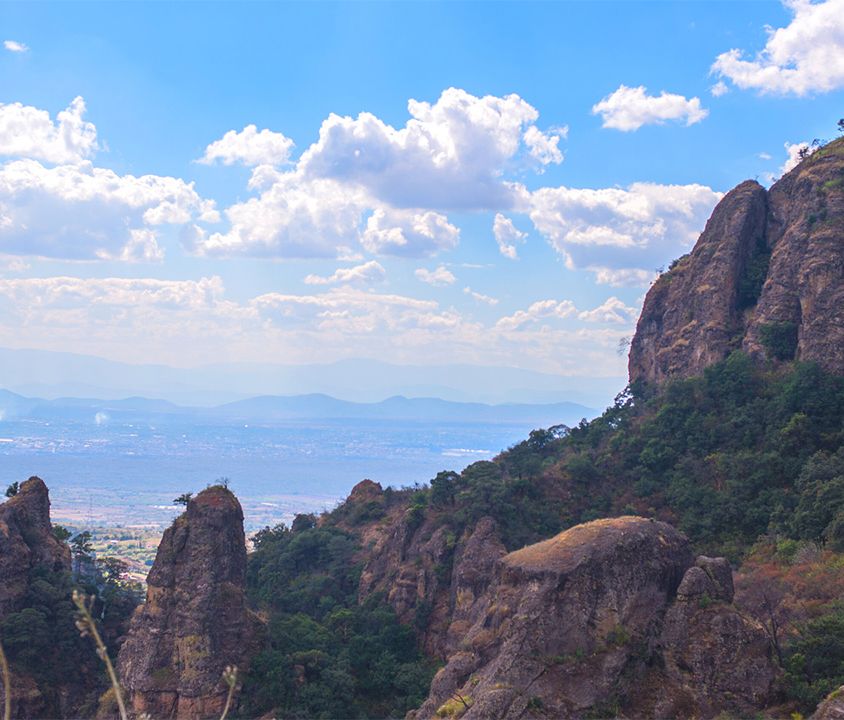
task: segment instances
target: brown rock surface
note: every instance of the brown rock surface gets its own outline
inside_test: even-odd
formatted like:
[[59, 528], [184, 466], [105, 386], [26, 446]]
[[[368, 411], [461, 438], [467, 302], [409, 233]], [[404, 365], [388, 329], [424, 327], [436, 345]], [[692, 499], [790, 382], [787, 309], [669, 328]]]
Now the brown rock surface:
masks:
[[[359, 586], [359, 597], [364, 598], [374, 593], [383, 593], [401, 621], [417, 627], [423, 647], [428, 654], [445, 659], [467, 626], [467, 621], [477, 609], [477, 603], [491, 579], [494, 562], [505, 553], [491, 518], [482, 518], [472, 530], [468, 530], [459, 538], [431, 517], [420, 523], [412, 509], [400, 507], [383, 523], [374, 528], [365, 528], [362, 533], [364, 545], [368, 546]], [[420, 612], [426, 615], [425, 621], [421, 622]]]
[[453, 705], [459, 710], [463, 700], [470, 705], [463, 718], [519, 718], [530, 708], [540, 708], [548, 717], [575, 718], [596, 711], [608, 711], [622, 694], [658, 638], [661, 620], [685, 571], [693, 560], [687, 539], [667, 524], [636, 517], [625, 517], [582, 524], [553, 538], [506, 555], [496, 564], [495, 579], [488, 591], [488, 606], [468, 631], [459, 648], [433, 680], [430, 695], [415, 717], [429, 718]]
[[580, 718], [587, 716], [648, 717], [714, 717], [722, 712], [753, 713], [771, 700], [776, 671], [762, 627], [742, 617], [731, 604], [733, 589], [731, 567], [724, 558], [692, 557], [688, 540], [667, 524], [630, 516], [581, 524], [548, 540], [506, 555], [495, 564], [494, 581], [485, 592], [464, 638], [434, 679], [427, 702], [411, 716], [419, 719], [452, 714], [466, 719], [539, 717]]
[[[654, 283], [647, 295], [629, 353], [629, 379], [658, 383], [670, 378], [699, 375], [705, 367], [726, 357], [731, 351], [740, 348], [759, 360], [790, 360], [817, 361], [829, 371], [844, 375], [844, 137], [819, 150], [774, 184], [768, 192], [755, 182], [743, 182], [720, 201], [691, 254], [681, 259]], [[765, 283], [759, 288], [753, 277]]]
[[818, 707], [810, 720], [844, 720], [844, 685], [825, 698]]
[[670, 377], [700, 374], [705, 367], [724, 358], [740, 345], [743, 320], [738, 298], [740, 280], [757, 246], [764, 243], [767, 204], [765, 189], [756, 182], [747, 181], [735, 188], [719, 202], [691, 254], [679, 260], [672, 269], [660, 276], [648, 292], [631, 346], [629, 358], [630, 381], [643, 379], [649, 382], [661, 382]]
[[772, 701], [777, 672], [767, 635], [759, 624], [741, 615], [732, 605], [732, 578], [727, 560], [700, 557], [686, 573], [678, 589], [677, 599], [666, 615], [658, 644], [661, 661], [631, 700], [631, 704], [642, 714], [662, 718], [689, 717], [714, 717], [722, 713], [751, 716]]
[[44, 565], [55, 571], [70, 571], [71, 562], [69, 548], [53, 536], [51, 523], [49, 493], [45, 484], [39, 477], [32, 477], [20, 485], [18, 493], [0, 505], [0, 619], [9, 613], [17, 610], [28, 586], [30, 570], [38, 565]]
[[137, 713], [146, 712], [157, 718], [203, 718], [219, 716], [225, 702], [227, 688], [221, 678], [224, 667], [234, 665], [245, 671], [260, 632], [260, 622], [246, 607], [245, 588], [246, 554], [242, 509], [234, 495], [224, 487], [214, 486], [200, 493], [188, 505], [186, 510], [163, 535], [148, 581], [146, 603], [137, 610], [118, 658], [119, 673]]
[[769, 192], [767, 236], [772, 252], [767, 279], [743, 343], [743, 349], [760, 358], [766, 354], [764, 332], [774, 324], [792, 324], [797, 333], [796, 360], [816, 361], [834, 373], [844, 374], [844, 137], [822, 148], [773, 185]]

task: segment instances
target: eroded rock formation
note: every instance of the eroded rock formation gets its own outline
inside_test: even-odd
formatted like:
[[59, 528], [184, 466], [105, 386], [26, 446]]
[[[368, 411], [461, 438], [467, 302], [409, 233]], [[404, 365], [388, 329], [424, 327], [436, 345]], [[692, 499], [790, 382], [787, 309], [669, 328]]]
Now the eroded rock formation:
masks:
[[835, 373], [844, 373], [844, 161], [844, 139], [838, 139], [810, 156], [766, 191], [753, 181], [744, 182], [722, 198], [692, 252], [660, 277], [649, 290], [629, 353], [629, 379], [658, 383], [670, 378], [699, 375], [705, 367], [724, 358], [732, 351], [741, 348], [759, 360], [813, 360]]
[[21, 600], [27, 591], [31, 569], [39, 565], [45, 566], [54, 571], [70, 571], [71, 561], [69, 547], [54, 537], [50, 517], [50, 504], [47, 486], [39, 477], [32, 477], [20, 485], [18, 493], [0, 505], [0, 618], [19, 609]]
[[[495, 563], [506, 551], [497, 534], [495, 523], [490, 517], [482, 518], [459, 537], [432, 517], [422, 519], [411, 509], [401, 506], [392, 511], [387, 521], [362, 529], [361, 542], [366, 549], [359, 587], [360, 599], [382, 592], [401, 621], [417, 628], [422, 645], [428, 654], [445, 660], [454, 650], [478, 612], [485, 606], [484, 592], [492, 579]], [[351, 507], [362, 502], [370, 503], [378, 501], [376, 490], [371, 485], [360, 483], [352, 492], [347, 502]]]
[[414, 715], [417, 719], [453, 714], [465, 718], [513, 718], [533, 715], [560, 718], [578, 718], [597, 713], [632, 716], [711, 717], [723, 711], [739, 711], [765, 706], [776, 674], [763, 631], [732, 609], [732, 577], [726, 561], [707, 558], [694, 559], [687, 539], [667, 524], [637, 517], [621, 517], [579, 525], [551, 539], [508, 554], [496, 563], [493, 582], [485, 592], [485, 604], [444, 668], [435, 676], [428, 699]]
[[237, 665], [243, 673], [254, 650], [261, 630], [259, 620], [247, 609], [245, 595], [246, 550], [241, 506], [233, 494], [222, 486], [214, 486], [202, 492], [189, 502], [186, 510], [164, 534], [148, 579], [146, 603], [137, 610], [118, 658], [119, 672], [136, 713], [145, 712], [156, 718], [199, 718], [218, 717], [225, 703], [227, 688], [221, 677], [226, 665]]

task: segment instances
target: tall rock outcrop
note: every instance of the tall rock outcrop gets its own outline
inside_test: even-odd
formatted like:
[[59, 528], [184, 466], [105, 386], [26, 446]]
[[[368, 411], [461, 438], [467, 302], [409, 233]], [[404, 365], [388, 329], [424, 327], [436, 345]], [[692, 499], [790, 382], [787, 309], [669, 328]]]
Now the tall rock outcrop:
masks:
[[54, 571], [70, 571], [71, 561], [69, 547], [55, 538], [52, 531], [48, 488], [40, 478], [32, 477], [20, 485], [18, 493], [0, 505], [0, 619], [20, 608], [20, 603], [28, 588], [30, 571], [37, 566], [45, 566]]
[[[49, 494], [46, 484], [38, 477], [31, 477], [20, 485], [18, 493], [0, 505], [0, 622], [9, 614], [22, 610], [30, 584], [32, 571], [40, 566], [55, 572], [71, 572], [71, 558], [68, 546], [55, 538], [52, 531]], [[65, 688], [59, 688], [60, 702], [49, 703], [34, 678], [12, 667], [11, 702], [13, 718], [30, 718], [52, 716], [65, 709], [61, 700], [73, 695]], [[0, 686], [0, 703], [4, 700], [2, 686]]]
[[[667, 524], [637, 517], [620, 517], [579, 525], [553, 538], [506, 555], [496, 563], [493, 582], [485, 592], [486, 604], [443, 669], [435, 676], [428, 699], [414, 715], [417, 719], [447, 716], [484, 719], [533, 717], [580, 718], [589, 716], [664, 717], [714, 717], [720, 712], [765, 707], [776, 674], [763, 630], [741, 617], [730, 604], [733, 578], [725, 560], [694, 559], [687, 539]], [[750, 687], [741, 686], [750, 677]]]
[[767, 190], [753, 181], [743, 182], [720, 201], [692, 252], [679, 260], [649, 289], [629, 355], [629, 380], [659, 383], [671, 378], [699, 375], [705, 367], [724, 358], [732, 351], [741, 348], [759, 360], [814, 360], [833, 373], [844, 374], [844, 137], [824, 146]]
[[228, 690], [221, 676], [226, 665], [235, 665], [244, 671], [260, 635], [260, 621], [247, 609], [245, 594], [246, 553], [242, 509], [235, 496], [224, 487], [214, 486], [203, 491], [189, 502], [186, 510], [163, 535], [148, 581], [146, 601], [136, 612], [118, 658], [119, 672], [136, 713], [145, 712], [156, 718], [205, 718], [220, 716]]

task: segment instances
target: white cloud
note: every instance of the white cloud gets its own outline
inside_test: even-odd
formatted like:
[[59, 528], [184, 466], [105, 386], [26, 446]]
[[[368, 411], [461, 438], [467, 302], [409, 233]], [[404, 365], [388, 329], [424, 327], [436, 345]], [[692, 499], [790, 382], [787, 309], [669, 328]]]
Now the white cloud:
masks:
[[351, 284], [361, 284], [366, 285], [381, 282], [386, 278], [386, 270], [376, 261], [371, 261], [349, 268], [339, 268], [331, 275], [327, 277], [310, 274], [304, 278], [304, 283], [312, 285]]
[[764, 48], [751, 59], [746, 59], [743, 50], [732, 49], [718, 56], [712, 67], [712, 71], [742, 89], [755, 89], [763, 93], [788, 94], [802, 96], [816, 92], [825, 93], [844, 87], [844, 0], [828, 0], [824, 2], [812, 2], [808, 0], [789, 0], [783, 3], [794, 14], [791, 23], [785, 27], [776, 29], [768, 28], [768, 39]]
[[802, 151], [806, 156], [810, 155], [819, 149], [819, 146], [812, 146], [809, 142], [805, 142], [789, 143], [790, 142], [783, 143], [788, 157], [780, 169], [780, 174], [786, 174], [797, 166], [803, 160], [800, 156]]
[[499, 300], [493, 297], [474, 291], [468, 286], [464, 288], [463, 292], [479, 302], [492, 306], [498, 305]]
[[569, 127], [565, 126], [549, 133], [543, 133], [535, 126], [530, 126], [524, 134], [524, 140], [529, 150], [529, 154], [543, 165], [562, 163], [564, 157], [559, 147], [559, 142], [567, 137]]
[[656, 278], [657, 274], [655, 271], [638, 268], [619, 268], [615, 269], [606, 267], [594, 266], [590, 266], [585, 269], [595, 273], [595, 281], [599, 284], [604, 284], [616, 287], [643, 287], [647, 286]]
[[66, 109], [58, 113], [55, 124], [47, 111], [18, 103], [0, 104], [0, 155], [37, 159], [53, 163], [78, 163], [93, 155], [98, 150], [96, 126], [82, 118], [86, 110], [84, 99], [77, 96]]
[[688, 99], [681, 95], [668, 93], [664, 91], [658, 96], [649, 96], [644, 86], [633, 88], [621, 84], [618, 89], [593, 106], [592, 113], [602, 115], [602, 127], [617, 129], [623, 131], [635, 131], [644, 125], [655, 124], [663, 124], [667, 121], [681, 121], [690, 126], [703, 120], [708, 114], [708, 110], [701, 107], [700, 99], [696, 97]]
[[765, 152], [761, 152], [756, 156], [760, 159], [765, 161], [769, 161], [773, 159], [771, 155], [769, 153]]
[[[52, 277], [0, 279], [0, 345], [87, 353], [128, 361], [185, 365], [207, 363], [210, 356], [221, 362], [259, 356], [284, 358], [289, 363], [322, 362], [350, 357], [375, 356], [397, 363], [416, 363], [421, 355], [448, 346], [451, 361], [481, 364], [506, 364], [518, 352], [522, 366], [569, 374], [616, 374], [624, 371], [615, 353], [618, 340], [630, 330], [612, 321], [598, 325], [578, 318], [576, 308], [568, 301], [545, 301], [530, 307], [538, 320], [484, 325], [436, 302], [399, 295], [377, 293], [343, 285], [318, 294], [295, 295], [268, 293], [238, 301], [226, 300], [222, 279], [216, 277], [188, 280]], [[564, 318], [575, 327], [554, 327]]]
[[711, 94], [715, 97], [721, 97], [729, 92], [729, 87], [726, 83], [719, 79], [710, 89]]
[[366, 227], [361, 236], [361, 243], [366, 250], [374, 254], [419, 257], [431, 256], [456, 247], [459, 241], [460, 230], [450, 223], [444, 215], [431, 211], [419, 211], [378, 208], [367, 220]]
[[[252, 156], [249, 162], [262, 162], [253, 169], [248, 187], [260, 195], [230, 206], [225, 212], [230, 228], [213, 234], [199, 227], [186, 235], [186, 246], [200, 254], [261, 256], [283, 258], [332, 257], [357, 253], [360, 249], [376, 254], [426, 258], [457, 246], [460, 232], [443, 213], [450, 209], [477, 210], [510, 208], [518, 199], [521, 187], [505, 178], [505, 173], [525, 168], [539, 169], [563, 159], [558, 143], [567, 136], [565, 126], [544, 132], [537, 127], [538, 111], [518, 95], [477, 97], [457, 88], [449, 88], [434, 102], [408, 101], [409, 121], [397, 129], [366, 111], [355, 118], [331, 114], [321, 125], [318, 140], [306, 149], [290, 171], [279, 170], [265, 157]], [[243, 157], [247, 152], [229, 150], [211, 145], [205, 159]], [[228, 133], [221, 143], [239, 148], [244, 133]]]
[[410, 99], [408, 109], [411, 118], [403, 128], [396, 129], [369, 113], [362, 113], [355, 118], [330, 115], [322, 124], [318, 141], [303, 153], [298, 167], [306, 177], [328, 178], [362, 186], [379, 202], [395, 207], [482, 209], [506, 207], [512, 202], [512, 192], [502, 177], [504, 166], [515, 158], [524, 144], [532, 157], [542, 163], [557, 163], [563, 159], [557, 145], [562, 133], [544, 135], [533, 125], [539, 116], [537, 110], [517, 95], [476, 97], [458, 88], [448, 88], [434, 104]]
[[233, 130], [226, 132], [222, 138], [209, 144], [199, 162], [209, 164], [219, 161], [225, 165], [241, 164], [248, 166], [268, 165], [272, 166], [286, 164], [289, 160], [294, 142], [283, 134], [264, 129], [258, 131], [256, 125], [250, 123], [240, 133]]
[[0, 253], [16, 255], [77, 260], [110, 259], [135, 260], [159, 260], [162, 254], [157, 242], [157, 227], [167, 224], [181, 225], [194, 218], [214, 222], [218, 217], [212, 201], [201, 199], [191, 183], [173, 177], [118, 175], [112, 171], [83, 163], [49, 168], [34, 160], [16, 160], [0, 166]]
[[518, 230], [510, 219], [500, 213], [496, 213], [493, 223], [493, 233], [499, 248], [500, 253], [507, 258], [514, 260], [518, 258], [516, 243], [524, 243], [527, 233]]
[[510, 331], [517, 330], [525, 326], [544, 319], [565, 319], [573, 316], [578, 312], [575, 304], [569, 300], [558, 301], [550, 299], [535, 302], [526, 310], [520, 310], [511, 315], [500, 318], [496, 324], [496, 329]]
[[224, 211], [231, 226], [227, 232], [206, 233], [199, 230], [186, 244], [188, 248], [205, 255], [274, 257], [287, 258], [332, 258], [341, 254], [348, 255], [349, 245], [356, 245], [365, 201], [364, 196], [330, 180], [320, 180], [303, 183], [295, 173], [284, 173], [259, 196], [231, 206]]
[[417, 268], [414, 273], [419, 280], [425, 283], [436, 286], [450, 285], [456, 281], [456, 277], [446, 267], [441, 265], [432, 271], [425, 268]]
[[13, 40], [5, 40], [3, 44], [5, 49], [10, 52], [17, 53], [24, 53], [29, 51], [29, 47], [25, 44], [21, 42]]
[[535, 227], [563, 257], [569, 269], [581, 268], [636, 269], [659, 266], [688, 250], [694, 243], [721, 194], [701, 185], [662, 185], [650, 183], [635, 183], [626, 188], [582, 189], [564, 187], [546, 187], [524, 195], [523, 202]]
[[639, 313], [638, 308], [627, 306], [615, 296], [609, 298], [601, 305], [589, 311], [583, 311], [578, 314], [578, 318], [587, 322], [604, 323], [629, 324], [635, 322]]
[[518, 310], [514, 314], [500, 318], [496, 324], [496, 329], [505, 332], [511, 332], [522, 331], [541, 322], [575, 319], [590, 323], [615, 324], [629, 324], [635, 321], [638, 316], [638, 309], [626, 305], [620, 300], [614, 296], [609, 298], [601, 305], [591, 310], [579, 311], [574, 303], [570, 300], [559, 301], [551, 299], [534, 302], [525, 310]]

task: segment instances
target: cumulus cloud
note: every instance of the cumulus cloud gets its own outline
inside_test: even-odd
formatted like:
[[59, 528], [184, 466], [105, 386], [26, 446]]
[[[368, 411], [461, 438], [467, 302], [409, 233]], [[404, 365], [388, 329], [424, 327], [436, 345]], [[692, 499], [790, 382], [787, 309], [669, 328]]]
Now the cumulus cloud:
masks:
[[695, 241], [721, 194], [703, 185], [664, 185], [649, 183], [635, 183], [626, 188], [582, 189], [564, 187], [547, 187], [526, 194], [523, 200], [534, 226], [563, 257], [569, 269], [594, 267], [617, 270], [659, 266], [687, 250]]
[[248, 166], [268, 165], [272, 166], [286, 164], [289, 160], [294, 142], [283, 134], [264, 129], [258, 131], [256, 125], [250, 123], [241, 131], [230, 130], [221, 138], [208, 145], [203, 156], [199, 161], [204, 164], [212, 164], [217, 161], [225, 165], [241, 164]]
[[441, 265], [432, 271], [425, 268], [419, 268], [415, 270], [414, 274], [421, 282], [436, 286], [452, 285], [456, 280], [456, 276], [445, 267]]
[[341, 254], [348, 255], [349, 245], [356, 244], [366, 199], [359, 193], [331, 180], [319, 180], [302, 183], [294, 173], [281, 174], [260, 196], [231, 206], [224, 211], [230, 226], [227, 232], [208, 233], [198, 228], [186, 238], [185, 245], [194, 252], [205, 255], [234, 256], [238, 255], [287, 258], [334, 258]]
[[457, 227], [449, 223], [445, 215], [432, 211], [416, 211], [378, 208], [367, 220], [366, 227], [361, 236], [361, 243], [366, 250], [374, 254], [416, 257], [432, 256], [441, 251], [453, 249], [458, 244], [460, 232]]
[[463, 292], [477, 301], [491, 306], [495, 306], [499, 303], [498, 299], [472, 290], [471, 287], [468, 286], [463, 289]]
[[615, 296], [609, 298], [601, 305], [589, 311], [582, 311], [578, 314], [578, 318], [588, 322], [605, 323], [628, 324], [635, 322], [638, 316], [638, 309], [634, 307], [628, 306]]
[[18, 103], [0, 104], [0, 155], [30, 158], [53, 163], [78, 163], [93, 155], [98, 149], [96, 126], [82, 118], [86, 110], [84, 99], [76, 97], [66, 109], [58, 113], [55, 123], [47, 111]]
[[529, 150], [530, 156], [537, 160], [541, 165], [558, 164], [562, 162], [564, 158], [563, 154], [559, 147], [559, 142], [567, 137], [568, 131], [568, 126], [556, 129], [548, 133], [544, 133], [535, 126], [530, 126], [525, 132], [523, 138]]
[[386, 277], [386, 270], [376, 261], [370, 261], [360, 265], [348, 268], [339, 268], [331, 275], [326, 277], [310, 274], [304, 278], [304, 283], [312, 285], [355, 284], [367, 285], [382, 282]]
[[[537, 126], [538, 111], [518, 95], [476, 97], [458, 88], [449, 88], [434, 102], [408, 101], [409, 121], [395, 128], [369, 112], [354, 117], [331, 114], [321, 125], [318, 139], [304, 151], [292, 168], [282, 171], [258, 151], [252, 155], [240, 147], [251, 144], [258, 131], [231, 132], [209, 147], [203, 160], [243, 161], [255, 165], [248, 187], [259, 195], [233, 205], [225, 211], [230, 227], [223, 232], [208, 232], [198, 227], [186, 235], [186, 245], [199, 254], [279, 257], [335, 257], [362, 249], [372, 254], [427, 257], [452, 249], [459, 243], [459, 229], [443, 214], [450, 209], [471, 210], [512, 208], [521, 191], [520, 186], [506, 178], [506, 173], [525, 168], [539, 169], [564, 160], [559, 145], [568, 131], [564, 126], [544, 131]], [[285, 160], [290, 148], [283, 142]]]
[[499, 248], [500, 253], [507, 258], [514, 260], [518, 258], [517, 243], [523, 243], [528, 234], [519, 230], [514, 226], [513, 221], [500, 213], [496, 213], [493, 224], [493, 233]]
[[711, 94], [715, 97], [721, 97], [729, 92], [729, 87], [724, 81], [720, 80], [710, 88]]
[[29, 47], [25, 44], [21, 42], [13, 40], [4, 40], [4, 47], [7, 51], [15, 53], [24, 53], [29, 51]]
[[355, 118], [331, 114], [322, 124], [318, 141], [303, 153], [298, 166], [305, 177], [329, 178], [362, 186], [377, 200], [392, 207], [482, 209], [505, 207], [511, 203], [511, 190], [501, 176], [505, 165], [514, 159], [522, 147], [527, 147], [528, 155], [543, 164], [562, 162], [558, 145], [562, 132], [544, 134], [534, 125], [539, 111], [517, 95], [477, 97], [457, 88], [448, 88], [434, 104], [410, 99], [407, 107], [411, 118], [402, 128], [396, 129], [369, 113], [361, 113]]
[[635, 131], [644, 125], [663, 124], [667, 121], [680, 121], [689, 126], [702, 121], [708, 114], [708, 110], [701, 107], [700, 99], [696, 97], [689, 99], [681, 95], [663, 92], [658, 96], [649, 96], [644, 85], [633, 88], [621, 84], [618, 89], [593, 106], [592, 113], [602, 115], [602, 127], [617, 129], [623, 131]]
[[788, 142], [784, 143], [787, 158], [780, 169], [780, 174], [784, 174], [795, 168], [802, 160], [801, 153], [803, 153], [804, 157], [810, 155], [819, 149], [819, 146], [813, 146], [809, 143], [804, 141], [802, 142], [790, 143]]
[[825, 93], [844, 87], [844, 0], [828, 0], [816, 3], [809, 0], [788, 0], [783, 4], [792, 11], [793, 19], [786, 27], [776, 29], [768, 28], [768, 39], [763, 49], [748, 60], [741, 49], [732, 49], [718, 56], [712, 67], [712, 71], [742, 89], [754, 89], [764, 93], [803, 96], [814, 92]]
[[16, 160], [0, 166], [0, 252], [5, 254], [76, 260], [112, 259], [133, 260], [159, 260], [163, 255], [157, 243], [159, 226], [188, 223], [194, 217], [212, 222], [218, 219], [213, 202], [200, 198], [191, 183], [173, 177], [119, 175], [110, 170], [94, 167], [89, 163], [48, 167], [34, 160]]

